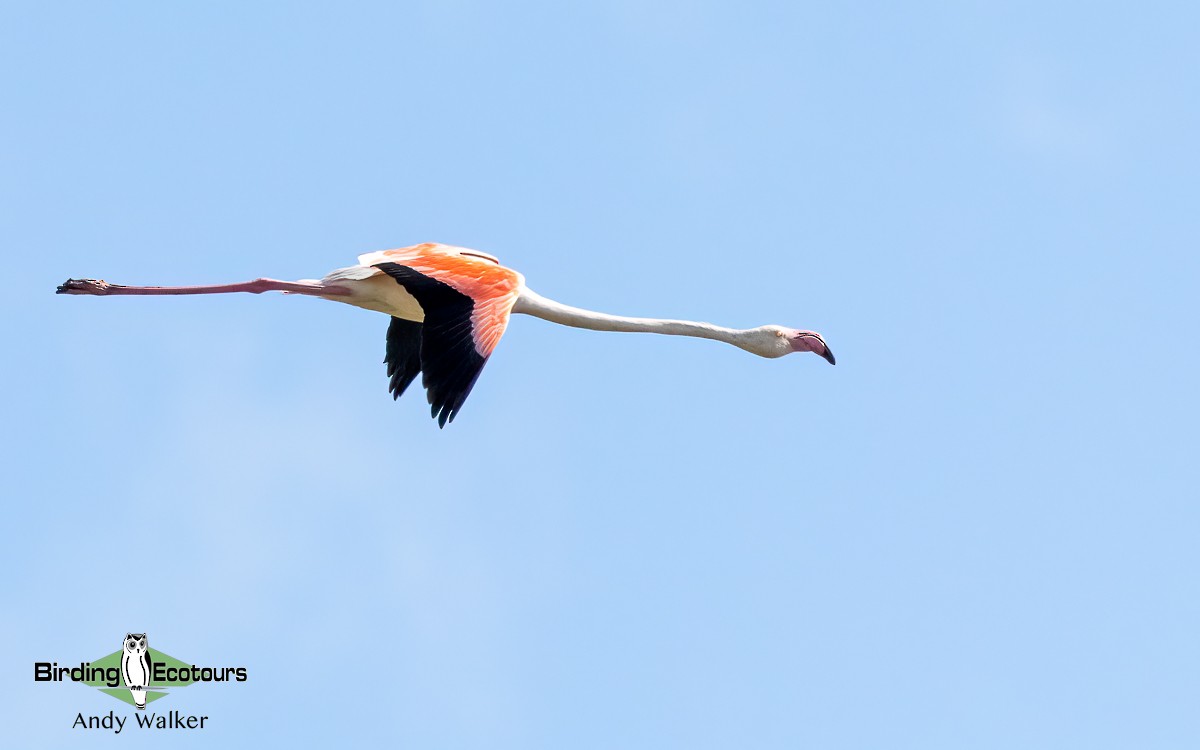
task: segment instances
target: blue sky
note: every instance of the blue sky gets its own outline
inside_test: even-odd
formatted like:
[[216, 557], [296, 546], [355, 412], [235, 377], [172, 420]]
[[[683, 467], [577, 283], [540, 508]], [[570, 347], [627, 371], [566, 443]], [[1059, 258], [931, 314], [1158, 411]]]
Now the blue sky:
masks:
[[[1200, 744], [1196, 347], [1198, 121], [1196, 11], [1182, 3], [924, 3], [892, 5], [733, 3], [479, 4], [468, 1], [401, 5], [7, 3], [0, 10], [0, 194], [8, 279], [0, 323], [8, 355], [1, 376], [6, 522], [0, 535], [3, 732], [22, 747], [89, 744], [73, 717], [127, 707], [84, 686], [33, 684], [33, 661], [93, 659], [117, 649], [125, 631], [147, 631], [152, 645], [195, 664], [247, 666], [246, 684], [191, 686], [158, 706], [212, 717], [203, 732], [121, 737], [131, 744], [389, 743], [412, 748], [1181, 748]], [[439, 432], [419, 395], [391, 403], [381, 362], [386, 318], [336, 304], [271, 295], [164, 299], [55, 297], [53, 287], [71, 275], [156, 285], [320, 276], [363, 252], [425, 241], [467, 245], [499, 256], [545, 296], [610, 312], [819, 329], [839, 356], [836, 369], [809, 355], [767, 361], [712, 342], [584, 332], [518, 316], [455, 424]]]

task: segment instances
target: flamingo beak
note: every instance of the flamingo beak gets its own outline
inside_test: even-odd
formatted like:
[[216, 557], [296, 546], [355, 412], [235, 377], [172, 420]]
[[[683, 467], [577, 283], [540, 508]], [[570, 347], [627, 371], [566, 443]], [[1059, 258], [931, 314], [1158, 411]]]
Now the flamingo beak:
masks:
[[836, 365], [836, 360], [832, 352], [820, 335], [810, 331], [797, 331], [792, 340], [792, 350], [798, 352], [809, 352], [816, 353], [832, 365]]

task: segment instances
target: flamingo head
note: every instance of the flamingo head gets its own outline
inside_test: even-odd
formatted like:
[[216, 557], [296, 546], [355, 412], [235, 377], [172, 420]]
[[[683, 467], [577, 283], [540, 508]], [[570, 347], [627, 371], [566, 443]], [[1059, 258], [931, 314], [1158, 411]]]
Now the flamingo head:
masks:
[[736, 344], [746, 350], [767, 358], [775, 358], [798, 352], [809, 352], [816, 353], [831, 364], [836, 364], [835, 358], [821, 335], [812, 331], [792, 329], [780, 326], [770, 325], [744, 331], [744, 339]]

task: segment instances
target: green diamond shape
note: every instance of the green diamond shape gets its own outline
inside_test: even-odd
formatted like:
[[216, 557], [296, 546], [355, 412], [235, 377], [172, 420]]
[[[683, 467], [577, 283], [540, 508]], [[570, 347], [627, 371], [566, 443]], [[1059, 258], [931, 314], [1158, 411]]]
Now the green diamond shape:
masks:
[[[127, 687], [113, 688], [108, 687], [103, 679], [85, 680], [85, 684], [98, 688], [103, 692], [131, 705], [135, 705], [132, 694]], [[163, 664], [167, 666], [190, 671], [191, 664], [183, 662], [158, 650], [151, 648], [147, 651], [154, 665]], [[114, 667], [119, 669], [123, 651], [116, 651], [90, 663], [94, 668], [105, 669]], [[166, 687], [181, 687], [193, 684], [196, 681], [189, 679], [169, 681], [153, 681], [153, 687], [159, 688]], [[146, 690], [146, 704], [163, 697], [169, 693], [159, 690]], [[122, 676], [122, 686], [124, 681]]]

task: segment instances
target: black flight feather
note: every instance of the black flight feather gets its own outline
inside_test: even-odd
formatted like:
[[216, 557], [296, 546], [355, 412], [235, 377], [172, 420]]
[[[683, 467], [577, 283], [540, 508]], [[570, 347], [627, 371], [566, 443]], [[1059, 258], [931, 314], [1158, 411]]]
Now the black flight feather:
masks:
[[398, 399], [421, 371], [420, 355], [422, 323], [392, 317], [388, 328], [385, 361], [389, 383], [389, 389], [394, 399]]

